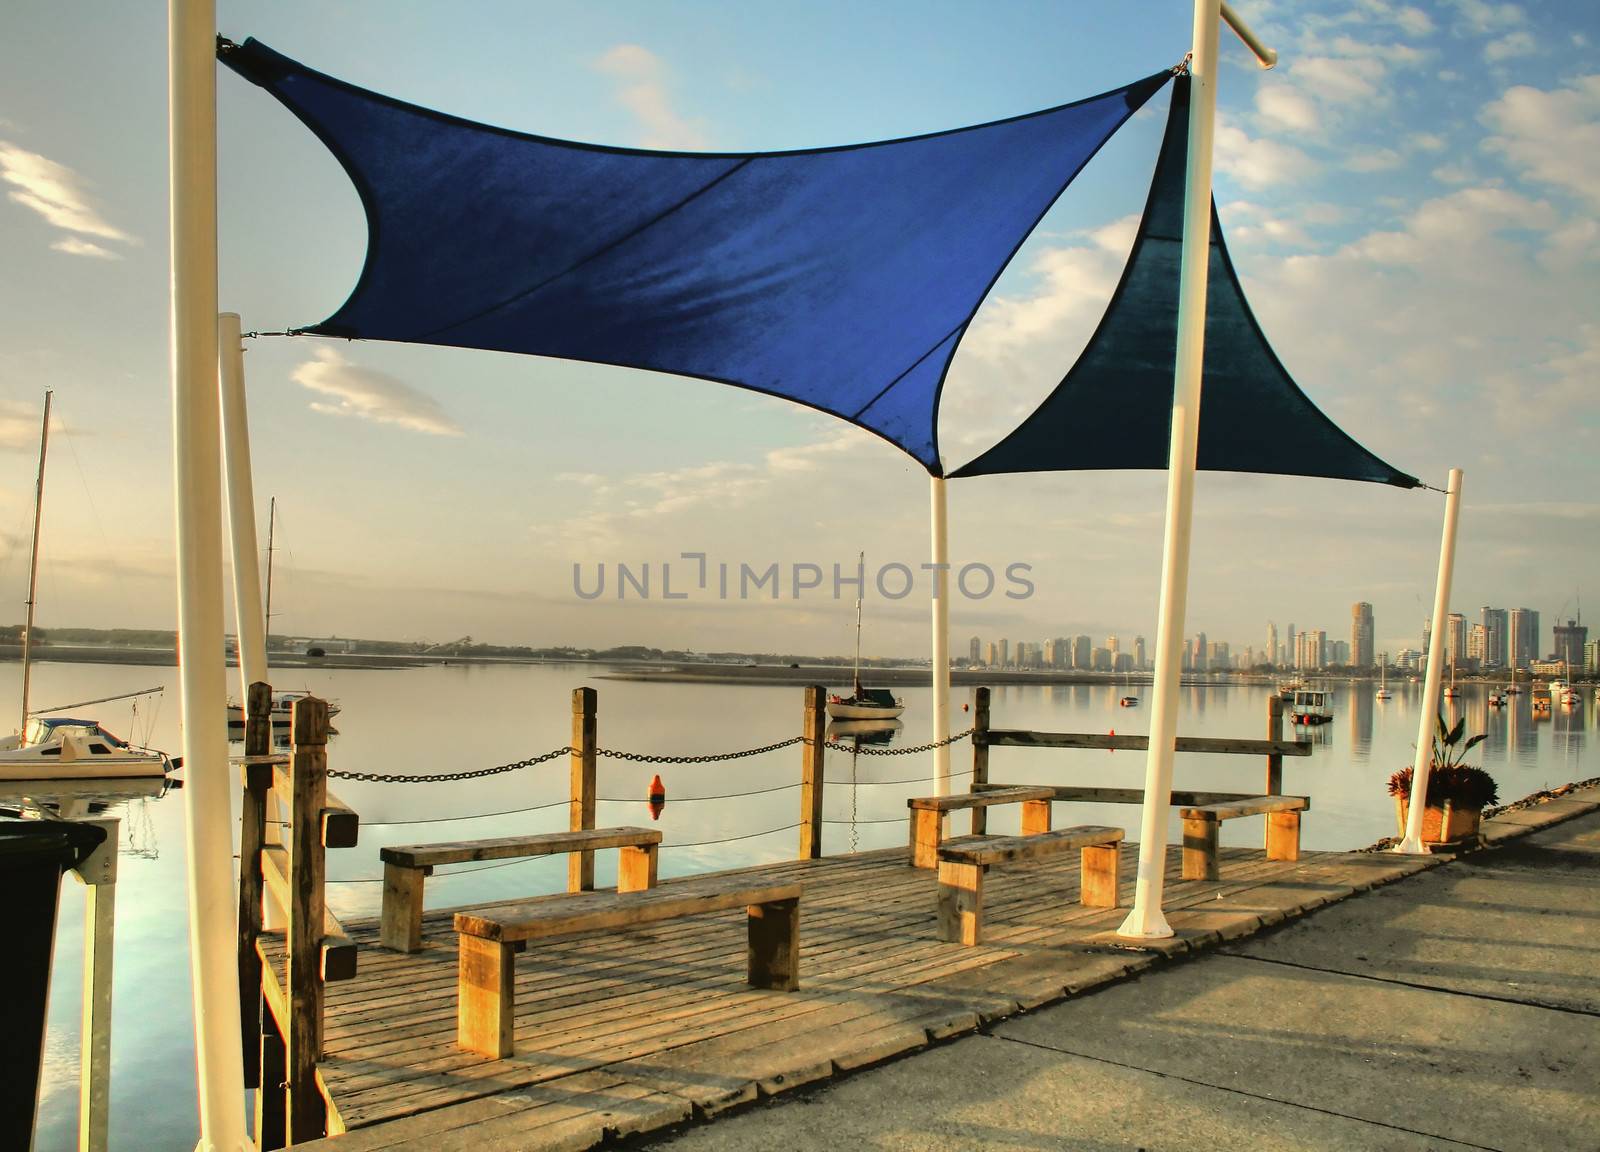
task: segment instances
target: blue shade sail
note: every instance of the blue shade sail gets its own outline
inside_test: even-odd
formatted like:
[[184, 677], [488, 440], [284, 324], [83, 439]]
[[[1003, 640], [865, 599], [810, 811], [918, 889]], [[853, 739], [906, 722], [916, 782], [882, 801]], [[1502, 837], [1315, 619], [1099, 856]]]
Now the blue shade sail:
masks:
[[[957, 477], [1004, 473], [1106, 469], [1166, 469], [1168, 462], [1173, 391], [1190, 89], [1187, 76], [1175, 80], [1167, 127], [1142, 221], [1119, 285], [1079, 360], [1027, 420], [985, 453], [950, 474]], [[1384, 483], [1409, 488], [1419, 483], [1370, 453], [1325, 416], [1296, 385], [1271, 348], [1246, 301], [1212, 209], [1204, 369], [1197, 466], [1206, 470], [1312, 476]]]
[[688, 154], [584, 145], [502, 130], [399, 102], [318, 73], [253, 41], [219, 48], [223, 63], [277, 97], [331, 149], [359, 191], [370, 231], [365, 267], [350, 297], [332, 317], [300, 331], [329, 336], [479, 348], [626, 366], [724, 382], [793, 400], [844, 418], [893, 442], [938, 476], [937, 408], [948, 363], [987, 291], [1039, 220], [1103, 143], [1171, 77], [1167, 71], [1074, 104], [974, 127], [879, 143], [793, 152]]

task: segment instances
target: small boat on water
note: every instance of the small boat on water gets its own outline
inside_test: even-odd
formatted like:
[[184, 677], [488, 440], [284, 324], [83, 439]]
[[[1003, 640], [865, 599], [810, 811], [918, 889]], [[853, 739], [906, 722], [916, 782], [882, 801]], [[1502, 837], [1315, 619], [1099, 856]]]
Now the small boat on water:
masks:
[[[306, 691], [273, 691], [270, 721], [272, 728], [287, 728], [291, 723], [293, 703], [312, 694]], [[228, 724], [231, 739], [242, 739], [245, 726], [245, 719], [242, 706], [235, 700], [230, 699], [228, 703]], [[341, 709], [337, 702], [328, 701], [329, 717], [337, 715]]]
[[1581, 705], [1581, 698], [1576, 690], [1569, 689], [1562, 694], [1561, 700], [1564, 707], [1570, 709], [1577, 707]]
[[1132, 695], [1126, 695], [1119, 698], [1119, 706], [1125, 708], [1138, 706], [1139, 702], [1139, 697]]
[[0, 780], [98, 780], [137, 777], [162, 777], [175, 768], [174, 762], [163, 752], [135, 747], [104, 729], [93, 719], [34, 716], [24, 733], [0, 738]]
[[1507, 696], [1502, 692], [1491, 692], [1487, 699], [1488, 706], [1497, 708], [1506, 706], [1507, 702]]
[[1334, 717], [1325, 692], [1313, 690], [1299, 690], [1294, 693], [1292, 705], [1292, 718], [1294, 725], [1315, 726], [1330, 723]]
[[[886, 689], [871, 689], [862, 687], [860, 675], [860, 655], [862, 624], [862, 601], [859, 596], [856, 600], [856, 627], [855, 652], [851, 693], [848, 697], [837, 694], [830, 695], [825, 706], [829, 719], [859, 721], [896, 719], [904, 710], [903, 702]], [[858, 561], [859, 578], [864, 581], [864, 552]], [[864, 587], [864, 583], [858, 583], [858, 588]]]
[[1386, 688], [1386, 674], [1387, 670], [1386, 666], [1381, 670], [1380, 681], [1380, 686], [1374, 695], [1377, 700], [1387, 700], [1391, 698], [1393, 694]]

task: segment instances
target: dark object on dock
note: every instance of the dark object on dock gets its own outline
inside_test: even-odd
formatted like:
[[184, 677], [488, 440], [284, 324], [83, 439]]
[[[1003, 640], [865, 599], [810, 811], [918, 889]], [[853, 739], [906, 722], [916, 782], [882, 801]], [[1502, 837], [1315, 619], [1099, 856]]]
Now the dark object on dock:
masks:
[[15, 1039], [11, 1057], [13, 1070], [0, 1089], [0, 1148], [31, 1148], [39, 1082], [61, 874], [81, 864], [105, 839], [106, 831], [98, 826], [59, 821], [2, 819], [0, 823], [0, 882], [6, 895], [6, 910], [13, 926], [21, 925], [10, 947], [0, 951], [0, 980], [8, 991], [10, 1032]]

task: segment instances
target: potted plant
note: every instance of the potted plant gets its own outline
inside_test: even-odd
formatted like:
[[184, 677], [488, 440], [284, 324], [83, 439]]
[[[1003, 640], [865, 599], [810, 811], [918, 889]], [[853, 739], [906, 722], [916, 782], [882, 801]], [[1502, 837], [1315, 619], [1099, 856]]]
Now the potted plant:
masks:
[[[1421, 836], [1424, 844], [1454, 846], [1477, 836], [1482, 809], [1498, 801], [1497, 784], [1485, 769], [1464, 764], [1467, 752], [1486, 739], [1486, 733], [1465, 739], [1465, 717], [1451, 727], [1441, 713], [1432, 743], [1430, 767]], [[1395, 798], [1400, 835], [1405, 836], [1413, 778], [1413, 767], [1407, 766], [1389, 777], [1388, 793]]]

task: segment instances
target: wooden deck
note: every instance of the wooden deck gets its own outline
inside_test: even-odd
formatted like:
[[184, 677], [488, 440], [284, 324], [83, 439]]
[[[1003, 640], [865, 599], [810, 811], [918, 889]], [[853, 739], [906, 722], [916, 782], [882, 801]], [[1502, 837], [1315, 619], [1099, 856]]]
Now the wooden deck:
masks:
[[331, 1149], [586, 1148], [605, 1137], [660, 1128], [901, 1054], [1141, 970], [1167, 955], [1237, 937], [1439, 862], [1384, 854], [1307, 853], [1299, 862], [1268, 862], [1260, 850], [1224, 849], [1220, 881], [1181, 881], [1178, 848], [1169, 851], [1167, 911], [1177, 937], [1147, 948], [1129, 949], [1112, 936], [1130, 902], [1138, 845], [1124, 845], [1122, 909], [1080, 907], [1077, 856], [994, 868], [985, 891], [987, 941], [969, 948], [935, 939], [935, 876], [908, 866], [905, 848], [741, 870], [804, 883], [800, 992], [756, 992], [745, 984], [743, 911], [680, 919], [626, 932], [582, 934], [534, 944], [517, 961], [516, 1056], [491, 1061], [459, 1049], [455, 1039], [456, 943], [447, 911], [427, 914], [422, 952], [406, 955], [378, 948], [376, 920], [347, 926], [360, 947], [358, 976], [328, 987], [324, 1055], [318, 1072], [330, 1102]]

